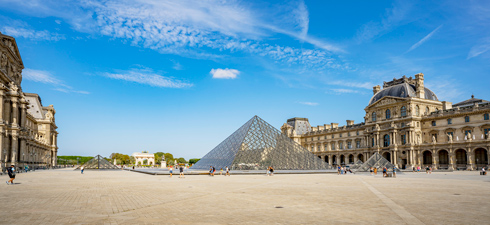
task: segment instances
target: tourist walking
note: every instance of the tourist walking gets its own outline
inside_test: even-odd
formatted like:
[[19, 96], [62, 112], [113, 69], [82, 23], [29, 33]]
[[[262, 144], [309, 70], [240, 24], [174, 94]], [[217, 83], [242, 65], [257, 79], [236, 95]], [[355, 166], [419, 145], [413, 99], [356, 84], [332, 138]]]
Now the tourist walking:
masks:
[[269, 172], [270, 170], [270, 175], [273, 176], [274, 170], [272, 166], [270, 166]]
[[342, 166], [338, 165], [338, 175], [342, 174], [341, 173], [341, 167]]
[[210, 176], [213, 176], [213, 168], [214, 167], [210, 166], [209, 173]]
[[84, 170], [84, 166], [81, 166], [81, 174], [83, 174]]
[[373, 175], [373, 167], [370, 167], [370, 174]]
[[12, 184], [14, 184], [13, 181], [15, 178], [15, 169], [14, 165], [11, 165], [11, 167], [7, 168], [8, 176], [9, 174], [10, 180], [5, 182], [8, 184], [9, 186], [9, 182]]
[[215, 171], [215, 167], [213, 165], [212, 170], [212, 176], [214, 176]]
[[377, 175], [377, 169], [379, 168], [375, 167], [374, 170], [374, 175]]
[[180, 175], [179, 173], [179, 178], [185, 178], [184, 175], [184, 167], [182, 166], [179, 167]]
[[420, 172], [421, 168], [419, 165], [417, 168], [417, 173]]
[[413, 172], [416, 172], [416, 167], [413, 167], [412, 165]]
[[220, 168], [220, 174], [218, 175], [222, 175], [223, 171], [223, 168]]
[[394, 164], [393, 168], [393, 172], [392, 175], [395, 179], [396, 177], [396, 167]]
[[171, 165], [169, 168], [169, 177], [171, 178], [173, 175], [173, 168]]
[[25, 165], [24, 168], [26, 173], [27, 173], [29, 168], [28, 165]]
[[229, 169], [230, 168], [226, 167], [226, 173], [225, 177], [226, 175], [230, 176]]
[[429, 174], [429, 170], [430, 170], [428, 165], [427, 167], [426, 165], [426, 174]]
[[382, 172], [383, 170], [383, 177], [386, 177], [387, 175], [387, 168], [385, 167], [384, 166]]

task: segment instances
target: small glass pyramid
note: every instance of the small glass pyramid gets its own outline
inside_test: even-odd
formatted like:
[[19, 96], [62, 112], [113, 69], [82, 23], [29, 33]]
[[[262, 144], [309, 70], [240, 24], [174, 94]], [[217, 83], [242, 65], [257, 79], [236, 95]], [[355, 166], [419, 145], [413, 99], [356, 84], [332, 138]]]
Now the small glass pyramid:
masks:
[[99, 155], [96, 156], [77, 168], [78, 169], [80, 169], [83, 165], [84, 169], [119, 169], [118, 167], [112, 164], [101, 156]]
[[241, 127], [212, 150], [193, 166], [192, 169], [208, 170], [212, 165], [218, 170], [227, 166], [232, 170], [266, 170], [270, 165], [276, 170], [321, 170], [330, 169], [329, 165], [303, 147], [257, 116], [255, 116], [247, 122]]
[[[392, 170], [394, 165], [388, 161], [388, 160], [378, 153], [374, 153], [365, 163], [358, 167], [356, 171], [360, 172], [365, 171], [363, 172], [369, 171], [371, 167], [375, 167], [380, 168], [386, 167], [387, 169], [391, 171]], [[399, 169], [396, 170], [399, 171]]]

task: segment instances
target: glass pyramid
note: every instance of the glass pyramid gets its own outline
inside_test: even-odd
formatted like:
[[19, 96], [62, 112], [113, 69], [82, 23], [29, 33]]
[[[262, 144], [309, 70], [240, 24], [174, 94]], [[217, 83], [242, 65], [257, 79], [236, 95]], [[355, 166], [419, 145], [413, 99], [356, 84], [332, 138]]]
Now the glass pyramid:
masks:
[[271, 166], [276, 170], [321, 170], [330, 169], [329, 165], [314, 155], [306, 149], [257, 116], [255, 116], [247, 122], [241, 127], [217, 146], [208, 153], [191, 168], [194, 169], [208, 170], [212, 165], [218, 170], [227, 166], [232, 170], [264, 170]]
[[93, 158], [77, 168], [78, 169], [80, 169], [82, 165], [84, 168], [85, 169], [119, 169], [118, 167], [112, 164], [101, 156], [99, 155], [98, 155]]
[[[389, 171], [392, 171], [394, 165], [388, 161], [388, 160], [378, 153], [374, 153], [368, 160], [357, 169], [358, 172], [364, 172], [369, 171], [371, 167], [375, 167], [380, 168], [386, 167]], [[399, 171], [399, 169], [396, 170]]]

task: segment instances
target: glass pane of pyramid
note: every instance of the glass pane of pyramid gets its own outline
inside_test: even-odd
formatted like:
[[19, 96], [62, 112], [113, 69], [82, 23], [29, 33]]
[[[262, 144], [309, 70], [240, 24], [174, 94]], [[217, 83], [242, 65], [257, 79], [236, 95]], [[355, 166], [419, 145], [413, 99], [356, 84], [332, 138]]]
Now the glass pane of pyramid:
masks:
[[211, 165], [218, 169], [228, 167], [232, 170], [264, 170], [271, 166], [277, 170], [314, 170], [329, 169], [328, 164], [321, 160], [306, 149], [257, 116], [255, 116], [207, 154], [191, 168], [194, 169], [203, 169], [207, 170]]
[[[365, 171], [369, 171], [371, 167], [375, 167], [380, 168], [386, 167], [388, 170], [392, 170], [392, 169], [394, 165], [389, 162], [388, 160], [378, 153], [374, 153], [366, 162], [357, 168], [357, 171], [361, 172], [362, 171], [367, 172]], [[399, 171], [398, 168], [397, 171]]]

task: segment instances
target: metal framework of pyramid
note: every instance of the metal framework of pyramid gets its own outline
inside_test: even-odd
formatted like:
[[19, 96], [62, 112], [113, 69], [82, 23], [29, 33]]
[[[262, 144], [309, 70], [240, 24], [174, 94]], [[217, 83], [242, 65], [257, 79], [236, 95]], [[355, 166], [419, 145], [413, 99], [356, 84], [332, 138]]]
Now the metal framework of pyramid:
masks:
[[78, 169], [82, 168], [80, 167], [83, 166], [84, 168], [85, 169], [119, 169], [118, 167], [112, 164], [101, 156], [99, 155], [96, 156], [77, 168]]
[[321, 170], [330, 169], [329, 165], [303, 147], [257, 116], [255, 116], [217, 146], [208, 153], [191, 168], [194, 169], [208, 170], [211, 165], [218, 169], [228, 167], [232, 170], [264, 170], [271, 166], [276, 170]]
[[350, 165], [350, 169], [357, 169], [363, 165], [364, 163], [360, 160], [359, 160], [355, 163]]
[[[356, 171], [360, 172], [364, 172], [369, 171], [371, 167], [375, 167], [380, 168], [386, 167], [387, 169], [391, 171], [394, 165], [388, 161], [388, 160], [378, 153], [374, 153], [368, 160], [358, 168], [357, 169]], [[397, 171], [399, 171], [398, 168]]]

